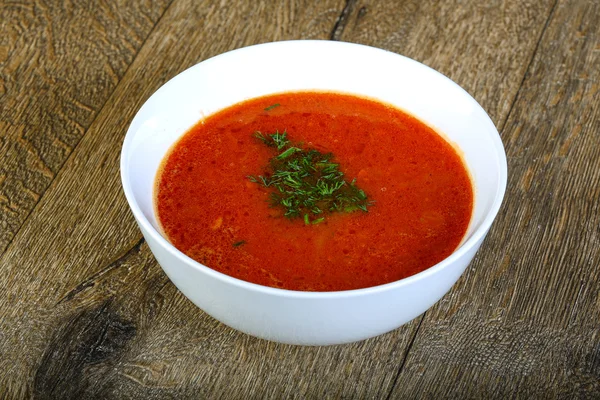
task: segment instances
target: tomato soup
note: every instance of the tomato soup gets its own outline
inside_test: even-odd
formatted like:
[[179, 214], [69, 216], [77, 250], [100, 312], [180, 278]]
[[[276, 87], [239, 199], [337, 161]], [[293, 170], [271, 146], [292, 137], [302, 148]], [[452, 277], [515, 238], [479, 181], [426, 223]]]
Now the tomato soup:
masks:
[[[161, 229], [172, 244], [193, 259], [217, 271], [247, 281], [271, 287], [304, 291], [334, 291], [364, 288], [392, 282], [423, 271], [447, 257], [457, 248], [466, 232], [471, 218], [474, 198], [472, 183], [462, 159], [451, 145], [426, 124], [394, 107], [367, 99], [338, 93], [300, 92], [274, 95], [249, 100], [223, 110], [204, 119], [186, 133], [171, 149], [162, 164], [155, 187], [155, 208]], [[273, 203], [275, 185], [266, 186], [262, 178], [272, 178], [272, 161], [278, 157], [277, 148], [260, 142], [258, 132], [264, 135], [283, 133], [299, 148], [328, 154], [346, 180], [342, 187], [355, 187], [368, 198], [360, 208], [344, 207], [339, 211], [322, 210], [318, 215], [286, 215], [286, 210]]]

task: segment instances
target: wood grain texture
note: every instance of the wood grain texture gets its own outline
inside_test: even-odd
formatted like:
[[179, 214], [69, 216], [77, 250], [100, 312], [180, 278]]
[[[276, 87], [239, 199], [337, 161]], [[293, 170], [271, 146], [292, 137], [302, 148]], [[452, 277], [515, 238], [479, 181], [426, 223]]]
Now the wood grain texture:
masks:
[[488, 250], [481, 252], [451, 294], [427, 313], [403, 370], [394, 389], [393, 397], [406, 397], [410, 393], [426, 393], [433, 398], [600, 398], [600, 146], [600, 5], [595, 1], [559, 1], [551, 17], [502, 134], [507, 149], [509, 165], [509, 182], [505, 203], [485, 245]]
[[339, 39], [383, 48], [417, 60], [441, 72], [456, 82], [473, 96], [490, 115], [498, 127], [503, 124], [520, 85], [519, 77], [523, 77], [552, 4], [552, 0], [530, 0], [518, 2], [510, 0], [497, 0], [485, 2], [469, 2], [461, 0], [441, 1], [430, 0], [420, 1], [379, 1], [355, 0], [348, 3], [350, 11]]
[[[136, 297], [136, 293], [152, 293], [163, 287], [166, 279], [155, 263], [147, 264], [135, 258], [133, 264], [117, 261], [120, 253], [136, 257], [130, 250], [141, 239], [121, 192], [118, 168], [120, 146], [128, 124], [145, 99], [170, 77], [201, 60], [236, 47], [266, 41], [296, 38], [327, 38], [344, 2], [323, 2], [318, 5], [296, 2], [277, 4], [239, 2], [226, 6], [212, 2], [179, 1], [169, 9], [76, 150], [58, 175], [53, 186], [11, 244], [0, 261], [6, 275], [0, 283], [1, 298], [0, 339], [0, 386], [6, 396], [22, 397], [28, 394], [55, 396], [59, 393], [86, 394], [93, 396], [111, 395], [111, 382], [126, 393], [146, 398], [153, 395], [160, 397], [165, 387], [186, 388], [191, 397], [206, 385], [206, 373], [222, 376], [219, 387], [226, 390], [228, 369], [214, 370], [216, 360], [230, 360], [228, 365], [236, 365], [240, 350], [230, 342], [232, 336], [248, 339], [243, 335], [221, 326], [192, 305], [169, 286], [172, 299], [162, 316], [170, 323], [157, 322], [158, 331], [140, 328], [146, 319], [152, 319], [146, 326], [155, 326], [149, 301]], [[134, 326], [140, 350], [129, 361], [143, 360], [166, 365], [164, 373], [152, 372], [152, 363], [145, 378], [143, 367], [129, 367], [120, 355], [132, 345], [130, 326]], [[119, 358], [113, 351], [106, 357], [85, 355], [98, 353], [95, 346], [101, 346], [107, 332], [111, 332], [113, 327], [126, 326], [126, 334], [118, 335]], [[338, 365], [339, 373], [352, 370], [356, 381], [371, 369], [353, 370], [351, 365]], [[91, 377], [99, 367], [112, 374], [93, 386]], [[146, 276], [148, 268], [161, 279], [155, 282]], [[267, 368], [259, 359], [248, 368]], [[118, 362], [122, 370], [109, 369], [108, 362]], [[290, 358], [276, 355], [275, 359], [290, 363]], [[55, 375], [59, 371], [71, 378], [64, 380]], [[55, 360], [60, 354], [68, 361]], [[384, 361], [372, 360], [377, 366]]]
[[121, 1], [106, 1], [79, 3], [35, 0], [15, 2], [9, 1], [0, 3], [0, 161], [0, 253], [1, 255], [54, 178], [116, 86], [151, 30], [171, 0], [137, 2]]
[[[470, 89], [499, 122], [506, 118], [509, 109], [498, 104], [512, 103], [543, 29], [551, 4], [524, 5], [534, 9], [523, 16], [522, 3], [498, 2], [499, 11], [466, 1], [450, 4], [385, 1], [374, 3], [355, 1], [221, 2], [176, 0], [167, 10], [43, 198], [0, 259], [0, 371], [0, 398], [180, 398], [386, 398], [400, 373], [394, 396], [411, 398], [414, 393], [435, 393], [435, 387], [419, 386], [426, 369], [435, 367], [429, 361], [410, 373], [413, 386], [404, 383], [412, 358], [401, 368], [416, 332], [430, 332], [416, 321], [386, 335], [360, 343], [325, 348], [284, 346], [259, 340], [237, 332], [212, 319], [187, 301], [165, 277], [142, 239], [121, 193], [118, 169], [119, 150], [127, 126], [144, 100], [166, 80], [194, 63], [230, 49], [261, 42], [297, 38], [333, 38], [368, 43], [409, 55], [444, 71]], [[437, 349], [470, 341], [463, 336], [457, 338], [442, 329], [438, 333]], [[504, 249], [489, 244], [476, 263], [487, 257], [494, 260]], [[477, 314], [465, 326], [470, 326], [479, 333]], [[415, 348], [429, 357], [417, 335]], [[452, 46], [466, 52], [461, 58], [453, 56]], [[461, 285], [472, 285], [472, 269]], [[455, 311], [466, 303], [464, 299], [453, 305]], [[440, 307], [454, 300], [456, 290]], [[484, 293], [489, 287], [477, 286]], [[495, 12], [496, 19], [485, 16]]]

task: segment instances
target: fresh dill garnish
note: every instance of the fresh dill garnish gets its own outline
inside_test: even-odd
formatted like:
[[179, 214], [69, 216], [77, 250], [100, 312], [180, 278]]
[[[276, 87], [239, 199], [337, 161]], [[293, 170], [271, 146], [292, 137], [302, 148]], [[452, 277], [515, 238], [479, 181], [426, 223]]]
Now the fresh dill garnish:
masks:
[[335, 212], [352, 212], [357, 210], [368, 211], [367, 207], [372, 205], [365, 192], [356, 186], [356, 179], [349, 182], [344, 179], [344, 174], [339, 169], [339, 164], [333, 162], [333, 153], [322, 153], [315, 149], [304, 149], [298, 144], [293, 144], [288, 138], [286, 132], [281, 133], [277, 132], [266, 135], [260, 132], [255, 132], [254, 137], [266, 145], [277, 149], [278, 154], [271, 158], [270, 163], [264, 175], [248, 176], [249, 180], [271, 190], [271, 202], [273, 207], [283, 207], [285, 217], [292, 218], [303, 218], [305, 224], [318, 224], [324, 222], [326, 213]]
[[290, 143], [285, 132], [281, 134], [277, 132], [273, 134], [265, 136], [260, 132], [258, 131], [254, 133], [254, 136], [268, 146], [272, 147], [276, 147], [279, 151]]
[[269, 111], [275, 108], [281, 106], [279, 105], [281, 104], [278, 103], [274, 104], [265, 108], [264, 107], [264, 111]]
[[247, 243], [246, 241], [242, 240], [243, 241], [239, 241], [232, 244], [233, 247], [239, 247]]

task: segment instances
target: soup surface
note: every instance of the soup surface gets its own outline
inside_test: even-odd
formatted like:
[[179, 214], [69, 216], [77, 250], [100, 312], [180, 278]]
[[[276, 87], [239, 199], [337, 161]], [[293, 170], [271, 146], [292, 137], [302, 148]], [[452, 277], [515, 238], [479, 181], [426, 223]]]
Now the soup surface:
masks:
[[[473, 206], [473, 188], [467, 171], [459, 155], [440, 135], [419, 120], [391, 106], [363, 98], [335, 93], [299, 92], [274, 95], [248, 100], [214, 114], [199, 122], [176, 143], [166, 157], [158, 174], [155, 191], [155, 208], [163, 232], [175, 247], [204, 265], [233, 277], [263, 285], [300, 291], [334, 291], [370, 287], [402, 279], [431, 267], [451, 254], [460, 243], [469, 225]], [[284, 217], [285, 210], [272, 204], [273, 188], [261, 184], [252, 177], [269, 176], [270, 160], [278, 154], [276, 148], [267, 146], [254, 136], [256, 132], [269, 134], [285, 132], [291, 141], [304, 148], [332, 154], [342, 173], [368, 196], [369, 205], [366, 212], [359, 209], [349, 212], [323, 212], [323, 218], [308, 224], [303, 218]]]

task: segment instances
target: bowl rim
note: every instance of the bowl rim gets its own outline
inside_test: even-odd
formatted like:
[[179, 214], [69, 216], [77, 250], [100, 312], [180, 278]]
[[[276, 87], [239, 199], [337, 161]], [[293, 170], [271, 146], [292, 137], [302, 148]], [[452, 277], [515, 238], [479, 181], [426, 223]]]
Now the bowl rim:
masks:
[[[135, 218], [146, 233], [163, 248], [185, 265], [208, 275], [213, 278], [249, 291], [260, 292], [261, 294], [296, 298], [319, 299], [346, 298], [380, 293], [398, 289], [431, 276], [450, 266], [474, 247], [487, 233], [499, 211], [506, 191], [507, 181], [507, 164], [506, 153], [500, 136], [495, 125], [487, 113], [469, 93], [449, 78], [428, 66], [405, 56], [386, 50], [361, 44], [326, 40], [289, 40], [257, 44], [228, 51], [206, 59], [188, 68], [171, 78], [152, 94], [137, 111], [129, 126], [123, 141], [120, 157], [120, 173], [124, 194]], [[483, 115], [494, 129], [485, 131], [491, 140], [498, 157], [498, 185], [494, 200], [483, 220], [468, 239], [463, 241], [450, 255], [438, 263], [418, 273], [405, 278], [384, 284], [363, 288], [338, 291], [317, 292], [292, 290], [270, 287], [242, 280], [217, 271], [194, 260], [173, 246], [147, 219], [137, 202], [131, 186], [127, 163], [128, 163], [131, 143], [137, 131], [132, 130], [135, 121], [145, 104], [153, 97], [176, 79], [196, 68], [202, 64], [215, 62], [220, 58], [229, 57], [235, 53], [252, 51], [258, 47], [268, 47], [288, 46], [324, 46], [353, 48], [363, 50], [383, 52], [401, 58], [403, 62], [414, 63], [431, 73], [438, 75], [464, 94]]]

